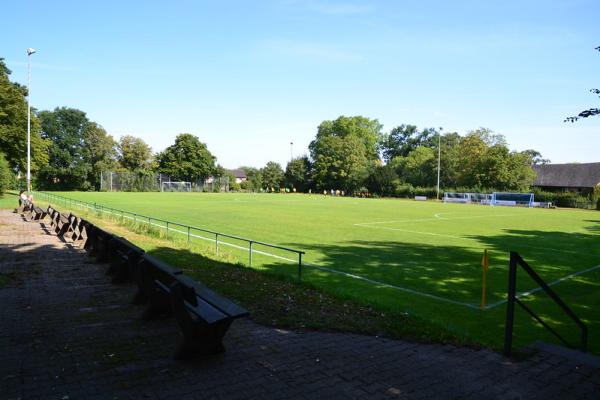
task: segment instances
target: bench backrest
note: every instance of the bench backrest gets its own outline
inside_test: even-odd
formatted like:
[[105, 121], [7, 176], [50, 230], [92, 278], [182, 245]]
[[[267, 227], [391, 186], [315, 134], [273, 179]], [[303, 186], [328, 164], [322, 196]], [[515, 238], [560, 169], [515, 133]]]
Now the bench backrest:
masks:
[[204, 302], [215, 308], [224, 314], [231, 318], [236, 318], [248, 316], [249, 312], [240, 306], [228, 299], [216, 293], [205, 286], [184, 275], [178, 275], [175, 283], [180, 284], [182, 295], [185, 301], [194, 306], [197, 306], [199, 302]]
[[166, 263], [148, 254], [144, 254], [139, 263], [140, 265], [141, 271], [140, 271], [144, 278], [158, 281], [167, 287], [175, 280], [176, 276], [181, 274], [182, 270], [175, 269]]

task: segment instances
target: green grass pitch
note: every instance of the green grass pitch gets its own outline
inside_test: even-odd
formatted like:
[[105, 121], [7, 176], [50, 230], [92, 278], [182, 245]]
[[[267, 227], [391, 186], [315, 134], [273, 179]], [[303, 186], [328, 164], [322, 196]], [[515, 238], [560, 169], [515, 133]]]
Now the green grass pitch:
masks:
[[[600, 354], [600, 313], [597, 308], [600, 302], [600, 213], [592, 211], [535, 209], [421, 202], [411, 200], [346, 198], [317, 195], [173, 193], [60, 193], [60, 195], [190, 225], [306, 251], [303, 261], [323, 269], [304, 266], [303, 280], [339, 296], [372, 305], [381, 309], [405, 312], [433, 321], [466, 338], [498, 348], [502, 344], [509, 250], [517, 251], [548, 282], [558, 282], [552, 287], [590, 327], [590, 350]], [[543, 293], [535, 293], [522, 298], [571, 341], [577, 344], [578, 330]], [[536, 339], [556, 341], [518, 308], [515, 329], [515, 344], [522, 345]], [[254, 254], [253, 263], [257, 267], [294, 277], [298, 270], [294, 263], [260, 254]], [[481, 261], [484, 249], [490, 252], [490, 267], [488, 277], [487, 310], [479, 310], [482, 274]], [[531, 279], [520, 272], [517, 287], [520, 293], [536, 288]], [[248, 261], [248, 252], [222, 245], [221, 249], [237, 256], [243, 263]], [[254, 245], [254, 249], [294, 260], [295, 255]], [[240, 246], [248, 245], [229, 240]]]

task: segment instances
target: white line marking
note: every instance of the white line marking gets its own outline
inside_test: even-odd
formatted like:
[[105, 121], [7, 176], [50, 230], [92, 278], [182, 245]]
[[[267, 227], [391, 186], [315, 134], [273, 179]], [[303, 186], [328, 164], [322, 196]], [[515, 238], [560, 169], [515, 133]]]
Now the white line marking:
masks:
[[441, 217], [441, 215], [450, 213], [436, 213], [433, 217], [413, 219], [393, 220], [372, 222], [356, 223], [352, 225], [359, 226], [366, 226], [380, 224], [386, 224], [410, 222], [438, 221], [441, 220], [453, 220], [472, 219], [485, 218], [500, 217], [519, 216], [516, 214], [507, 214], [485, 215], [468, 216], [458, 217]]
[[[595, 270], [600, 269], [600, 265], [598, 265], [593, 267], [578, 271], [574, 273], [565, 276], [559, 279], [548, 284], [548, 286], [554, 286], [560, 283], [573, 277], [581, 275]], [[529, 296], [543, 290], [540, 286], [536, 288], [523, 292], [517, 294], [516, 297], [521, 298]], [[486, 305], [485, 309], [491, 309], [504, 304], [508, 302], [506, 299], [487, 305]]]

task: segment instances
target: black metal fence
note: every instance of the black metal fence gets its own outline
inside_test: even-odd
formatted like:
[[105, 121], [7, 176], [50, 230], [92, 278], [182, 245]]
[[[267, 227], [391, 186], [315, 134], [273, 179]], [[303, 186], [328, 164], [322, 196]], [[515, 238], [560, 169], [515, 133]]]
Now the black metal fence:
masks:
[[517, 267], [521, 267], [542, 289], [580, 329], [581, 334], [580, 339], [580, 347], [582, 351], [587, 351], [587, 338], [588, 334], [587, 327], [564, 302], [550, 287], [528, 264], [517, 252], [511, 252], [510, 255], [507, 308], [505, 331], [504, 352], [507, 356], [511, 354], [513, 333], [515, 304], [517, 304], [522, 308], [534, 319], [566, 345], [570, 347], [576, 347], [571, 344], [565, 339], [555, 330], [543, 320], [518, 298], [516, 294], [517, 276]]
[[[265, 256], [290, 262], [297, 262], [297, 278], [301, 281], [302, 273], [302, 258], [305, 253], [304, 251], [289, 248], [264, 242], [232, 235], [161, 219], [132, 212], [83, 201], [62, 196], [52, 193], [36, 191], [34, 192], [38, 199], [42, 199], [48, 202], [53, 201], [60, 202], [67, 207], [77, 207], [130, 220], [136, 223], [140, 223], [163, 230], [168, 239], [170, 233], [186, 236], [189, 244], [192, 238], [201, 239], [215, 243], [215, 253], [219, 255], [221, 245], [228, 246], [248, 251], [248, 266], [252, 267], [253, 261], [253, 254], [260, 254]], [[276, 249], [296, 255], [296, 259], [281, 256], [256, 249], [255, 245], [259, 245], [268, 248]], [[243, 247], [235, 244], [223, 241], [224, 238], [231, 239], [241, 242], [247, 243], [248, 247]]]

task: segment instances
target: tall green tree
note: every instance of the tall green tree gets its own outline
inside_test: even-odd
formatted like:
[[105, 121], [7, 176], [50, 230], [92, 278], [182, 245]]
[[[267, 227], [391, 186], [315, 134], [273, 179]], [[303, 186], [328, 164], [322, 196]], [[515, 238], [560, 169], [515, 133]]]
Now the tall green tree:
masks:
[[260, 170], [262, 177], [262, 182], [264, 190], [271, 190], [269, 189], [279, 190], [283, 183], [284, 176], [284, 172], [281, 167], [277, 162], [270, 161]]
[[9, 189], [10, 182], [12, 181], [12, 173], [8, 163], [3, 153], [0, 151], [0, 196], [2, 196], [7, 189]]
[[118, 152], [118, 160], [122, 168], [132, 171], [152, 169], [154, 160], [151, 147], [140, 138], [130, 135], [125, 135], [120, 138], [117, 148]]
[[310, 155], [312, 163], [312, 175], [314, 184], [320, 189], [339, 189], [351, 192], [357, 189], [363, 185], [371, 167], [379, 163], [378, 146], [381, 140], [381, 132], [382, 126], [378, 121], [359, 116], [349, 117], [341, 116], [333, 121], [324, 121], [319, 125], [316, 137], [309, 145]]
[[41, 136], [49, 141], [48, 154], [48, 164], [41, 168], [38, 175], [38, 184], [43, 188], [48, 189], [71, 190], [88, 190], [92, 188], [92, 184], [88, 179], [91, 169], [85, 158], [85, 132], [90, 123], [84, 112], [76, 109], [64, 107], [57, 108], [53, 111], [43, 111], [38, 114], [41, 122]]
[[212, 155], [205, 144], [201, 142], [198, 137], [188, 133], [184, 133], [177, 136], [174, 144], [157, 155], [158, 167], [159, 171], [168, 175], [173, 179], [189, 181], [195, 181], [199, 179], [205, 179], [211, 175], [215, 168], [215, 162], [216, 158]]
[[393, 165], [387, 164], [388, 165], [377, 166], [372, 169], [366, 181], [366, 186], [369, 192], [381, 195], [393, 195], [395, 192], [396, 184], [400, 181]]
[[396, 157], [405, 157], [416, 148], [422, 146], [426, 147], [437, 148], [437, 139], [438, 131], [433, 128], [426, 128], [420, 131], [415, 125], [407, 125], [403, 124], [394, 128], [387, 134], [383, 135], [379, 144], [384, 160], [389, 161]]
[[412, 151], [405, 157], [400, 156], [393, 159], [391, 164], [403, 181], [407, 182], [415, 186], [426, 187], [430, 187], [436, 184], [437, 174], [437, 155], [431, 147], [419, 146]]
[[100, 190], [100, 178], [102, 172], [111, 171], [115, 170], [118, 166], [117, 155], [117, 143], [112, 136], [108, 134], [100, 125], [94, 122], [90, 122], [86, 127], [84, 131], [84, 141], [85, 145], [83, 149], [83, 157], [85, 161], [90, 167], [89, 174], [87, 179], [96, 190]]
[[294, 188], [298, 191], [303, 192], [307, 191], [310, 185], [310, 176], [311, 168], [310, 161], [307, 156], [302, 156], [304, 157], [295, 158], [288, 162], [285, 173], [285, 184], [287, 187]]
[[367, 153], [364, 141], [359, 137], [355, 135], [349, 135], [345, 137], [333, 136], [323, 137], [311, 143], [311, 156], [313, 160], [313, 179], [318, 189], [322, 190], [339, 189], [351, 193], [361, 187], [364, 183], [369, 171], [369, 166], [372, 165], [367, 157]]
[[319, 125], [317, 134], [315, 139], [310, 143], [309, 148], [312, 157], [315, 148], [320, 140], [330, 137], [344, 138], [351, 137], [355, 137], [363, 143], [364, 156], [370, 161], [374, 161], [379, 159], [378, 152], [378, 145], [381, 140], [382, 133], [381, 132], [383, 126], [375, 119], [371, 119], [360, 116], [347, 117], [341, 116], [332, 121], [328, 120], [324, 121]]
[[[4, 154], [10, 168], [15, 171], [20, 171], [22, 176], [26, 175], [27, 163], [27, 90], [24, 86], [10, 81], [9, 77], [11, 73], [4, 62], [4, 58], [0, 58], [0, 148]], [[48, 144], [40, 135], [40, 122], [32, 109], [31, 122], [31, 167], [32, 173], [36, 173], [41, 167], [47, 164], [48, 160], [47, 148]]]

